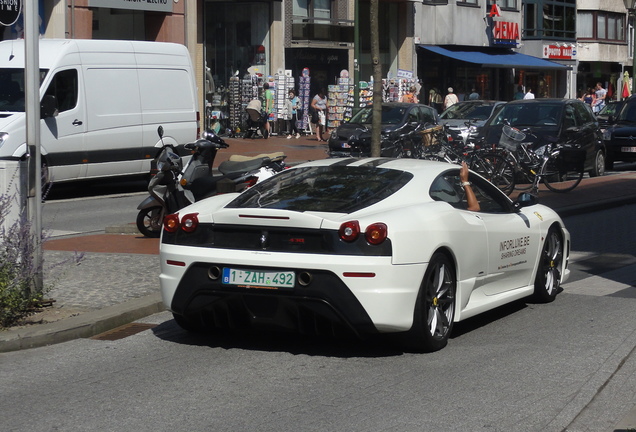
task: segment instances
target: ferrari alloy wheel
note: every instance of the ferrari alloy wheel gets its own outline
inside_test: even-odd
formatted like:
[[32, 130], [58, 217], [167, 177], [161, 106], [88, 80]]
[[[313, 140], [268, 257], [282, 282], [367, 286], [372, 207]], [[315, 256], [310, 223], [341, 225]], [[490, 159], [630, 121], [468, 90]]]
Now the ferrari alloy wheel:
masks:
[[417, 299], [413, 326], [408, 335], [407, 346], [418, 351], [429, 352], [440, 350], [446, 346], [453, 325], [455, 310], [456, 278], [453, 264], [445, 254], [435, 253], [431, 259], [424, 277]]
[[537, 301], [547, 303], [554, 300], [560, 287], [561, 275], [564, 253], [564, 246], [562, 237], [554, 225], [548, 232], [542, 250], [534, 286], [534, 296]]

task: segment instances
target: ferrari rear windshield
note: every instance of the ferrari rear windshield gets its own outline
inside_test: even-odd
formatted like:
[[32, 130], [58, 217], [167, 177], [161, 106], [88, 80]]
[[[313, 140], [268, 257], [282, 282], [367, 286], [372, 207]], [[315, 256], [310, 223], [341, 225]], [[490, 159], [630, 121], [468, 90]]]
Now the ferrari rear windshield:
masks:
[[400, 189], [412, 178], [412, 174], [404, 171], [364, 166], [351, 166], [333, 165], [331, 166], [310, 167], [287, 170], [268, 180], [254, 186], [228, 204], [226, 208], [272, 208], [303, 212], [308, 211], [351, 213], [370, 206], [388, 197]]

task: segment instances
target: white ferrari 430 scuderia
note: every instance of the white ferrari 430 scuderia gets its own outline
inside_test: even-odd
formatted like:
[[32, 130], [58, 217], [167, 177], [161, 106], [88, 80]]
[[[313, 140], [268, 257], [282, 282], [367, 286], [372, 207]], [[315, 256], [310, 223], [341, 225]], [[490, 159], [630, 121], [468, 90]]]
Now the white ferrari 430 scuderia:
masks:
[[558, 214], [525, 193], [515, 203], [485, 179], [471, 172], [469, 180], [479, 202], [480, 211], [467, 211], [465, 188], [459, 177], [460, 166], [414, 159], [354, 158], [317, 160], [287, 170], [239, 194], [219, 195], [191, 205], [166, 218], [161, 240], [161, 289], [164, 302], [180, 326], [191, 331], [271, 325], [300, 332], [329, 333], [345, 328], [356, 333], [400, 333], [407, 348], [422, 351], [436, 351], [446, 345], [454, 323], [515, 300], [531, 296], [538, 302], [551, 302], [568, 276], [570, 236]]

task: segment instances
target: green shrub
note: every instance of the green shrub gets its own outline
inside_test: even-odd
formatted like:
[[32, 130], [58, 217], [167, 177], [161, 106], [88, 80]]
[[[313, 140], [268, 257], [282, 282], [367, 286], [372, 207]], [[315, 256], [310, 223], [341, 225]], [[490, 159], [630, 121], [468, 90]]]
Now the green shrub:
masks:
[[[37, 283], [43, 272], [43, 256], [38, 262], [37, 254], [42, 252], [36, 246], [36, 234], [32, 233], [32, 224], [23, 214], [11, 224], [5, 224], [6, 218], [12, 205], [18, 205], [17, 200], [13, 196], [6, 194], [0, 195], [0, 328], [9, 327], [18, 323], [40, 306], [44, 296], [52, 289], [52, 284]], [[71, 261], [78, 264], [84, 255], [77, 255], [71, 259], [54, 265], [56, 267]], [[40, 244], [44, 243], [46, 239], [45, 234], [39, 233]]]

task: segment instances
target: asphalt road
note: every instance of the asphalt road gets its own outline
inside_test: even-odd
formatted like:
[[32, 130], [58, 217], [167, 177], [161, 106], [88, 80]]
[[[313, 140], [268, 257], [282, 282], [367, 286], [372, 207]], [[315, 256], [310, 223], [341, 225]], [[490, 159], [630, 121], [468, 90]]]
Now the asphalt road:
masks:
[[191, 336], [178, 328], [167, 312], [136, 322], [149, 324], [153, 328], [112, 341], [83, 339], [41, 348], [0, 354], [0, 393], [3, 401], [0, 419], [1, 429], [13, 431], [98, 431], [109, 430], [165, 431], [181, 430], [204, 431], [344, 431], [612, 431], [617, 421], [636, 405], [636, 356], [632, 355], [636, 342], [634, 263], [636, 247], [632, 229], [636, 205], [565, 218], [573, 238], [573, 276], [553, 304], [515, 303], [458, 324], [446, 349], [426, 355], [404, 353], [382, 338], [365, 341], [309, 338], [297, 335], [240, 332], [229, 337]]

